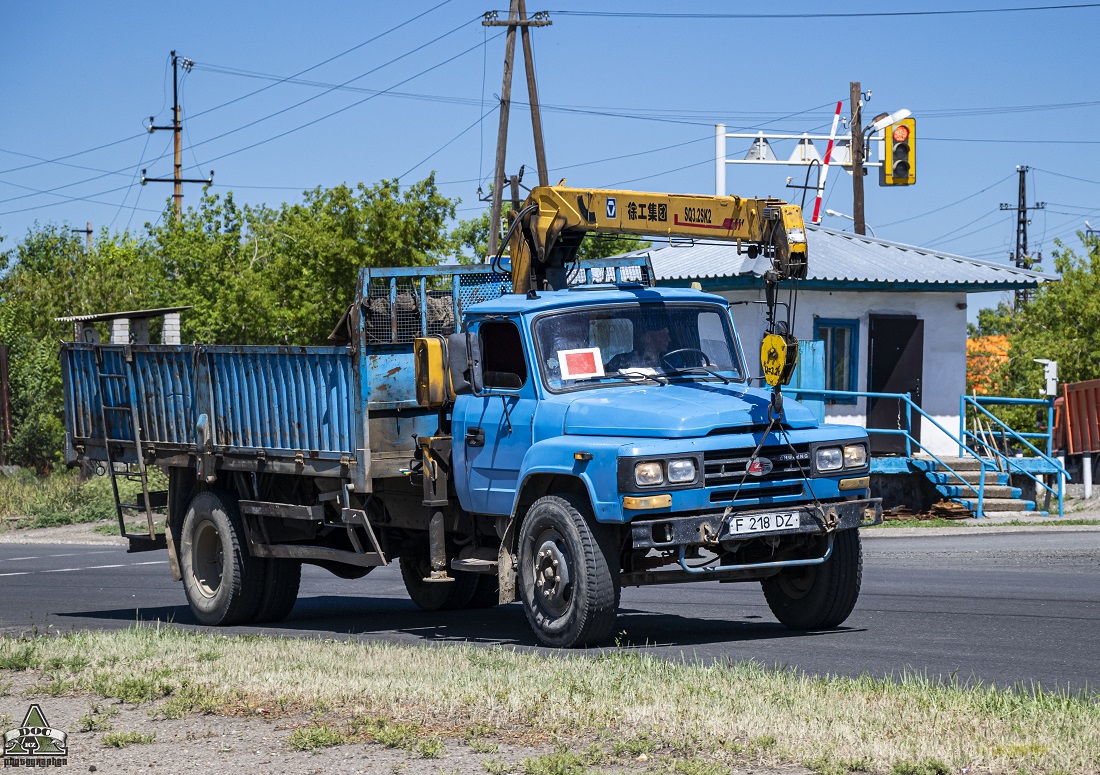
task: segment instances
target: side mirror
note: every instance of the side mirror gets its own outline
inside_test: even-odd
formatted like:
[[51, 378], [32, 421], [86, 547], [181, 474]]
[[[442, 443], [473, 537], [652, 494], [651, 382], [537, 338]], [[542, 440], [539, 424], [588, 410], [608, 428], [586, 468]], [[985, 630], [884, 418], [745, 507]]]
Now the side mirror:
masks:
[[484, 390], [479, 336], [471, 333], [457, 333], [448, 335], [447, 350], [450, 391], [455, 395], [463, 395], [467, 394], [480, 395]]
[[414, 342], [415, 376], [416, 398], [419, 405], [430, 407], [440, 407], [453, 397], [447, 389], [447, 340], [441, 336], [417, 337]]

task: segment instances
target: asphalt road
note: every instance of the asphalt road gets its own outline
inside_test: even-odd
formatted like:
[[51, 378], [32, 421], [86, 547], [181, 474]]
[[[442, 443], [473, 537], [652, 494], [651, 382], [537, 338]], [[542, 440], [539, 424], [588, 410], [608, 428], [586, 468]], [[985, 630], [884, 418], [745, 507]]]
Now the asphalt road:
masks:
[[[865, 539], [864, 587], [854, 613], [840, 630], [806, 635], [788, 632], [771, 616], [758, 585], [707, 583], [624, 589], [619, 620], [620, 644], [675, 659], [722, 660], [752, 659], [820, 674], [899, 676], [907, 671], [997, 684], [1096, 691], [1100, 675], [1100, 533], [1063, 529], [1057, 532]], [[0, 633], [126, 627], [137, 620], [173, 622], [196, 630], [180, 585], [171, 583], [164, 553], [126, 554], [123, 548], [106, 546], [0, 544]], [[307, 637], [349, 637], [410, 643], [464, 641], [534, 648], [536, 644], [519, 604], [481, 611], [423, 613], [406, 596], [395, 565], [356, 581], [343, 581], [313, 567], [305, 568], [300, 598], [289, 619], [277, 628], [231, 628], [236, 632], [264, 632]]]

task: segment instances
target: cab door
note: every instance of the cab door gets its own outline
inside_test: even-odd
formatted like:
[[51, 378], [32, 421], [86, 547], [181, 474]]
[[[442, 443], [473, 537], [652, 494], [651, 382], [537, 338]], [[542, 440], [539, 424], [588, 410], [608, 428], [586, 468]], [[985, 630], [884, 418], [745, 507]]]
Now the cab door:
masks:
[[485, 389], [483, 395], [458, 397], [452, 419], [456, 488], [460, 501], [467, 510], [477, 513], [503, 515], [510, 514], [518, 486], [522, 461], [533, 440], [533, 420], [537, 403], [535, 387], [519, 327], [511, 320], [492, 319], [470, 326], [479, 338]]

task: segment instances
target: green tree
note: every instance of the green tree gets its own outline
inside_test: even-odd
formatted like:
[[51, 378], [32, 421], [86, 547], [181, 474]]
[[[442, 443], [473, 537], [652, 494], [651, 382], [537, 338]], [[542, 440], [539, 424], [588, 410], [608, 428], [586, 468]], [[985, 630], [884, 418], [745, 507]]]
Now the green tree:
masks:
[[1009, 382], [1032, 396], [1042, 383], [1041, 370], [1031, 359], [1044, 358], [1058, 361], [1060, 381], [1071, 382], [1100, 378], [1100, 243], [1095, 237], [1087, 238], [1079, 233], [1085, 255], [1079, 255], [1056, 240], [1057, 249], [1053, 253], [1055, 269], [1061, 277], [1061, 282], [1044, 283], [1017, 315], [1009, 355]]
[[163, 270], [148, 246], [128, 233], [111, 236], [102, 231], [88, 252], [82, 242], [74, 237], [67, 224], [34, 228], [15, 248], [0, 255], [3, 276], [0, 280], [0, 344], [9, 347], [13, 439], [4, 449], [7, 460], [44, 469], [57, 462], [62, 442], [61, 405], [61, 377], [57, 342], [72, 335], [71, 324], [58, 323], [55, 318], [78, 314], [89, 314], [155, 306], [164, 282]]
[[[650, 247], [651, 242], [625, 235], [603, 234], [589, 234], [584, 238], [578, 251], [578, 258], [587, 259], [610, 257]], [[488, 209], [475, 218], [461, 221], [452, 233], [452, 238], [460, 248], [464, 248], [470, 251], [477, 262], [484, 262], [487, 253], [490, 228], [490, 211]], [[460, 261], [469, 259], [460, 254]]]
[[183, 336], [189, 341], [235, 344], [322, 344], [354, 296], [359, 268], [374, 266], [418, 266], [436, 263], [453, 254], [455, 245], [445, 226], [454, 214], [455, 203], [440, 194], [432, 176], [403, 190], [395, 179], [369, 186], [318, 188], [305, 192], [302, 204], [239, 207], [230, 195], [205, 195], [198, 209], [188, 209], [181, 223], [169, 222], [154, 229], [151, 236], [166, 263], [171, 281], [167, 291], [175, 304], [193, 305], [194, 310], [183, 316]]
[[490, 211], [486, 210], [473, 219], [461, 220], [451, 236], [458, 248], [465, 248], [470, 254], [459, 253], [458, 260], [462, 263], [483, 263], [487, 255], [490, 230]]

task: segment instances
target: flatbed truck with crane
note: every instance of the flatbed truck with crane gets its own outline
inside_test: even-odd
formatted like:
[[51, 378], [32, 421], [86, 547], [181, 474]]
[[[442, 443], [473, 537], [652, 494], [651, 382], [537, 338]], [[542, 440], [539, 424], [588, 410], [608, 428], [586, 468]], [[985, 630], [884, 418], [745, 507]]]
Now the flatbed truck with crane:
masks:
[[[862, 561], [859, 528], [881, 520], [881, 502], [869, 497], [869, 449], [864, 429], [820, 423], [799, 403], [782, 398], [798, 349], [775, 293], [780, 282], [805, 276], [807, 250], [800, 208], [777, 200], [642, 193], [539, 186], [515, 215], [503, 255], [486, 264], [360, 270], [355, 299], [326, 347], [66, 343], [62, 345], [67, 460], [101, 466], [115, 483], [119, 524], [133, 551], [165, 549], [195, 618], [206, 626], [274, 622], [288, 616], [297, 598], [303, 563], [355, 580], [397, 559], [409, 598], [425, 611], [486, 607], [520, 601], [538, 641], [558, 648], [598, 644], [612, 636], [622, 586], [687, 582], [758, 582], [778, 621], [796, 630], [831, 629], [847, 619], [859, 595]], [[591, 232], [728, 241], [767, 261], [768, 328], [758, 363], [768, 387], [755, 387], [725, 299], [696, 290], [655, 287], [647, 256], [578, 261], [578, 247]], [[141, 482], [137, 503], [121, 503], [116, 481], [127, 476]], [[167, 490], [151, 490], [148, 473], [154, 465], [167, 473]], [[127, 526], [135, 514], [146, 520], [141, 532]], [[166, 513], [166, 530], [157, 532], [155, 518]]]

